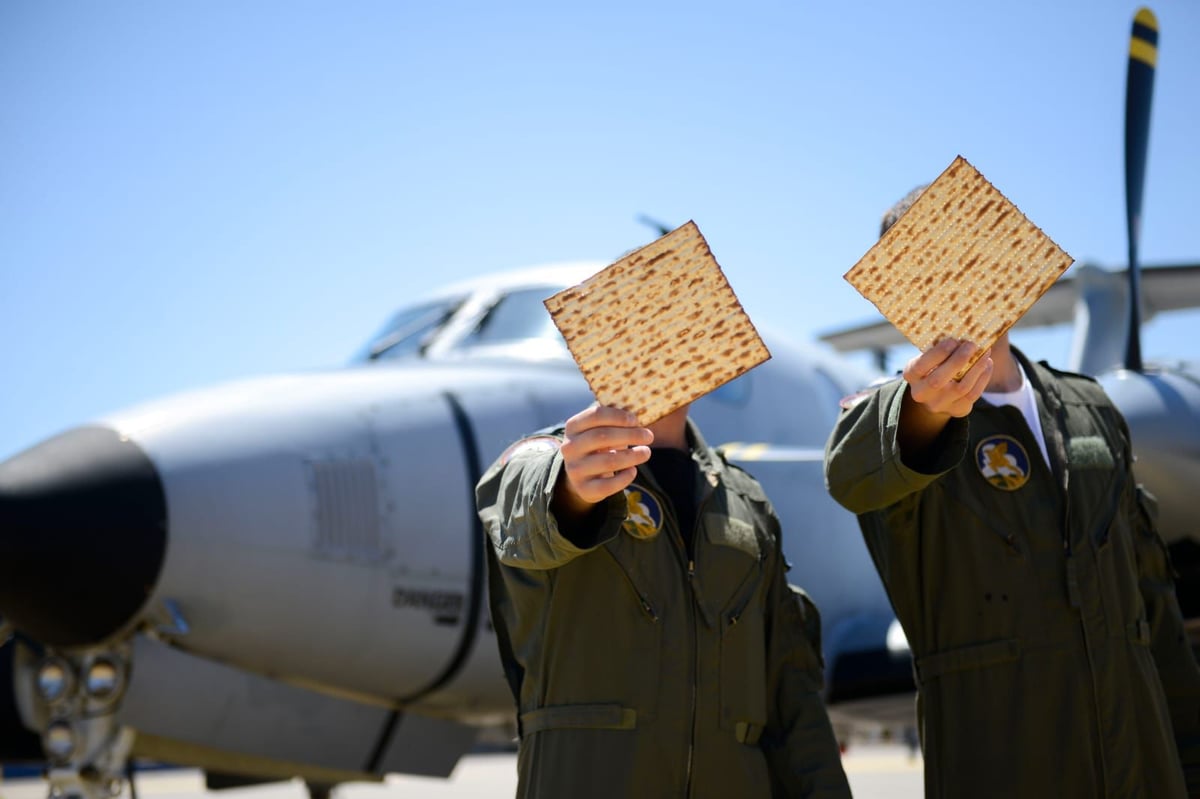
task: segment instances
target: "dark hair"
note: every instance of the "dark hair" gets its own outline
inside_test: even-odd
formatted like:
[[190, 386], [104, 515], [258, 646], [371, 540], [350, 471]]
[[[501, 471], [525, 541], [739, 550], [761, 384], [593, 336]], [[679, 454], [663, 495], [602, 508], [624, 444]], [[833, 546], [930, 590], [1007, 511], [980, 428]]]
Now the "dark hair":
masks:
[[923, 192], [931, 184], [922, 184], [909, 192], [889, 209], [882, 217], [879, 236], [882, 237], [915, 202]]

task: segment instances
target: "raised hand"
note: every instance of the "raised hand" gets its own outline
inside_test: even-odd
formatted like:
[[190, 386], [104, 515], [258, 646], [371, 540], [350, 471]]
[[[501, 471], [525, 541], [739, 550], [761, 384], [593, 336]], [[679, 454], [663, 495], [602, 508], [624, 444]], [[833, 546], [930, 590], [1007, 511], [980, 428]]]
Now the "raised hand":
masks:
[[902, 374], [908, 385], [901, 410], [897, 439], [903, 459], [911, 465], [917, 462], [936, 439], [951, 418], [967, 416], [989, 383], [994, 368], [990, 351], [982, 356], [958, 382], [953, 377], [979, 349], [972, 343], [945, 339], [909, 361]]
[[956, 381], [953, 377], [979, 349], [971, 342], [959, 342], [947, 338], [909, 361], [903, 372], [903, 378], [909, 385], [909, 396], [930, 413], [961, 417], [969, 414], [975, 402], [987, 387], [993, 368], [990, 352], [984, 354], [961, 379]]
[[654, 437], [650, 430], [639, 425], [633, 414], [615, 407], [594, 405], [566, 420], [564, 440], [560, 448], [564, 466], [555, 494], [555, 511], [583, 515], [595, 504], [621, 491], [633, 481], [638, 465], [646, 462], [650, 456], [649, 446]]

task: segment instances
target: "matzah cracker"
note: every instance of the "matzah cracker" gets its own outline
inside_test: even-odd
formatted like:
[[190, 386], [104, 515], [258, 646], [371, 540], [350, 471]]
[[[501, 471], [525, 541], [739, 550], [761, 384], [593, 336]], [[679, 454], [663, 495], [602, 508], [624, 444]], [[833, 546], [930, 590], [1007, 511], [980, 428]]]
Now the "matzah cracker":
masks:
[[844, 277], [922, 352], [945, 338], [974, 342], [981, 350], [956, 379], [1006, 332], [1074, 261], [962, 157], [958, 156]]
[[544, 302], [599, 403], [633, 411], [641, 425], [648, 425], [767, 360], [770, 355], [728, 283], [696, 225], [690, 221], [669, 234], [625, 256], [578, 285], [561, 291]]

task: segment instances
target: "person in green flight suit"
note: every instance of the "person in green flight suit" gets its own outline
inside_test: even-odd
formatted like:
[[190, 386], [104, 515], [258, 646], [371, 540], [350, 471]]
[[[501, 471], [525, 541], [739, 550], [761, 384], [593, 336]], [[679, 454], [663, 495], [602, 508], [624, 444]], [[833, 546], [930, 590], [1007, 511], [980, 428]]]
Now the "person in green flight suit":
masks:
[[[971, 342], [943, 341], [910, 360], [900, 377], [848, 399], [825, 448], [826, 486], [837, 501], [858, 515], [862, 533], [912, 650], [925, 766], [925, 790], [928, 797], [1200, 797], [1200, 673], [1183, 630], [1168, 554], [1155, 526], [1155, 502], [1134, 480], [1129, 432], [1121, 415], [1095, 380], [1030, 362], [1004, 335], [959, 381], [951, 379], [978, 349]], [[920, 195], [917, 189], [885, 216], [883, 231]]]
[[787, 585], [777, 517], [758, 483], [707, 446], [685, 407], [644, 428], [627, 411], [595, 404], [567, 420], [562, 428], [520, 440], [492, 465], [476, 487], [477, 504], [488, 540], [490, 605], [505, 672], [516, 700], [519, 722], [518, 797], [743, 797], [849, 797], [850, 791], [823, 701], [818, 611], [801, 592]]

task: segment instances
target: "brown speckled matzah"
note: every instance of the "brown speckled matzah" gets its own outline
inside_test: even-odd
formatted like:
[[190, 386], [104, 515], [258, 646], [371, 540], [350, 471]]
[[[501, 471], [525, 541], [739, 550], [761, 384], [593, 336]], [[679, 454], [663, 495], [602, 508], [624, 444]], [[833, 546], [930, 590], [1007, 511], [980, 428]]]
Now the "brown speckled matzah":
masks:
[[974, 342], [982, 352], [993, 345], [1069, 267], [1073, 259], [1027, 218], [960, 155], [844, 277], [922, 352], [947, 337]]
[[545, 300], [545, 304], [599, 403], [632, 411], [643, 426], [652, 423], [771, 357], [733, 292], [695, 223], [689, 222], [665, 236], [625, 256], [588, 279]]

